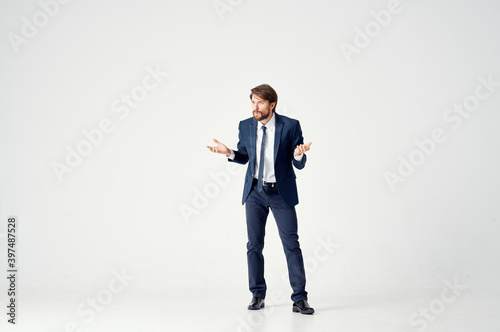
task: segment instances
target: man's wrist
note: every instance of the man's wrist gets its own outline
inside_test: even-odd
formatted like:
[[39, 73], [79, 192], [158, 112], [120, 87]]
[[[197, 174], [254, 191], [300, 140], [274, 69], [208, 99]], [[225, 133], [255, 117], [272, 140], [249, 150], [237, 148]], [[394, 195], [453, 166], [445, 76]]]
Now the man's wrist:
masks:
[[299, 161], [303, 161], [302, 160], [304, 153], [299, 154], [301, 155], [295, 155], [294, 153], [294, 158], [295, 160], [301, 162]]

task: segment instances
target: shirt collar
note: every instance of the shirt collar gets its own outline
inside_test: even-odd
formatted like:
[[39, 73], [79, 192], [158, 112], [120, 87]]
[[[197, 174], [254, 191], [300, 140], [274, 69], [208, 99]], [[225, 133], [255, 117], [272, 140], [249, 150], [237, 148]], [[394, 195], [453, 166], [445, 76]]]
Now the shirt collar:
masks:
[[[272, 128], [275, 124], [276, 118], [275, 119], [275, 114], [273, 111], [273, 114], [270, 120], [265, 125], [267, 129], [268, 129]], [[258, 129], [260, 130], [262, 128], [263, 124], [259, 121], [258, 122]]]

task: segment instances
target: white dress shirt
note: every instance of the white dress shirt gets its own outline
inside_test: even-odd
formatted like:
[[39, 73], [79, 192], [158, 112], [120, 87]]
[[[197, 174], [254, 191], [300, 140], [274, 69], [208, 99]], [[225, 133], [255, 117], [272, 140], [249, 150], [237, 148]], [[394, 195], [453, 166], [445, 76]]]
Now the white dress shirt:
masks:
[[[266, 136], [264, 156], [264, 160], [263, 181], [268, 182], [276, 182], [274, 171], [274, 152], [275, 130], [275, 117], [274, 112], [271, 118], [265, 126], [266, 128]], [[263, 135], [263, 125], [259, 120], [257, 130], [256, 153], [256, 162], [255, 169], [254, 178], [258, 179], [260, 161], [261, 151], [261, 147]]]
[[[268, 182], [276, 182], [275, 174], [274, 169], [274, 152], [275, 130], [275, 125], [276, 119], [273, 111], [271, 119], [265, 124], [266, 130], [266, 138], [264, 156], [264, 160], [263, 181]], [[258, 179], [261, 148], [263, 133], [262, 129], [263, 125], [260, 121], [258, 123], [256, 145], [256, 160], [254, 176], [255, 179]], [[293, 157], [298, 161], [302, 161], [303, 154]], [[233, 161], [235, 155], [233, 150], [231, 150], [231, 154], [228, 158]]]

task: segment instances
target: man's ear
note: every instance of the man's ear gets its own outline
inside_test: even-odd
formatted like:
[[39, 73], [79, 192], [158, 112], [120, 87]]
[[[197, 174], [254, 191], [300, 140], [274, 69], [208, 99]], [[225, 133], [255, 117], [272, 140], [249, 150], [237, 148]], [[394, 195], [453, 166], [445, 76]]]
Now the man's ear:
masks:
[[274, 111], [275, 111], [276, 102], [274, 102], [270, 104], [271, 109]]

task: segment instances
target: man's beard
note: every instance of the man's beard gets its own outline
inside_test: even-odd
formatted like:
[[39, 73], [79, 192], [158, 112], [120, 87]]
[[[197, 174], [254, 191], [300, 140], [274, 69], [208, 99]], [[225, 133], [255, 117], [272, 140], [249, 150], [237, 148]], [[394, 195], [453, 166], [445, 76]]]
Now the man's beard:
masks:
[[270, 114], [270, 112], [269, 112], [265, 114], [262, 112], [257, 112], [260, 114], [255, 115], [254, 113], [253, 117], [255, 121], [260, 121], [267, 118]]

